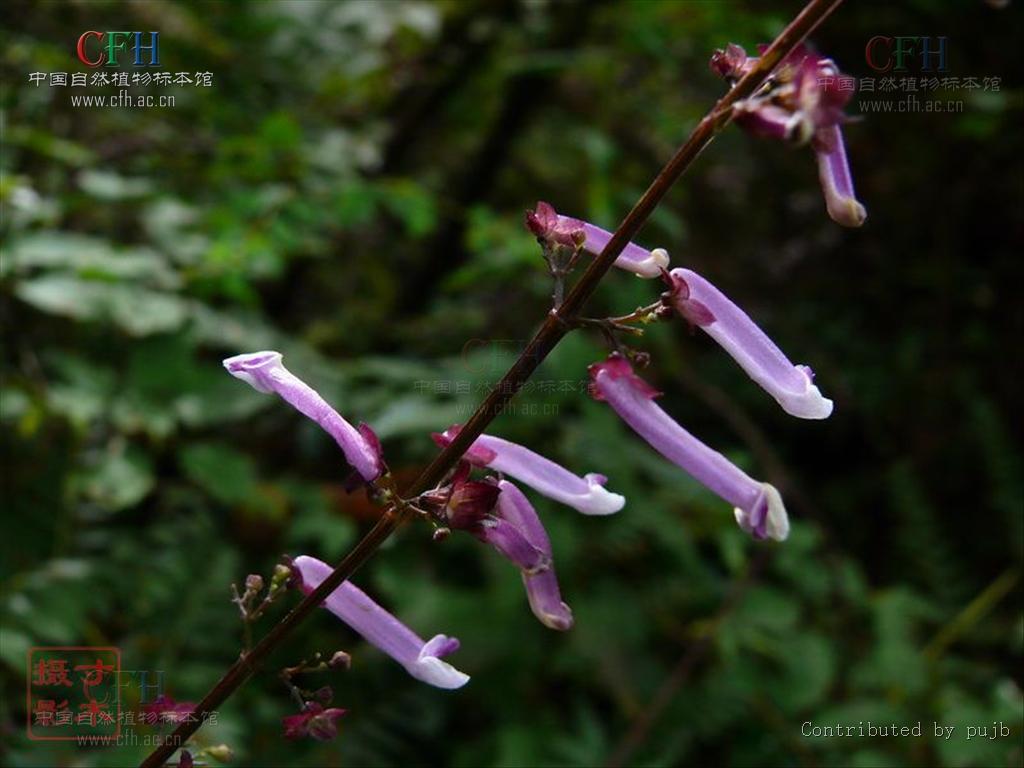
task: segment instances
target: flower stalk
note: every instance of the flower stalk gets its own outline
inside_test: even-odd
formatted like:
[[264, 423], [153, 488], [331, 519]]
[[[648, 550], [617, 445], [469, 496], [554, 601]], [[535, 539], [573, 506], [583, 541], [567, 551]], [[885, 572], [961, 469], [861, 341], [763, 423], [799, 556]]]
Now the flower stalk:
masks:
[[[434, 487], [450, 472], [465, 451], [512, 398], [569, 330], [567, 323], [577, 316], [619, 254], [638, 232], [673, 185], [732, 118], [735, 103], [753, 94], [767, 79], [777, 65], [841, 4], [841, 0], [810, 0], [798, 15], [790, 22], [758, 60], [709, 111], [659, 173], [617, 229], [599, 256], [591, 263], [556, 310], [550, 314], [501, 381], [492, 390], [448, 446], [439, 452], [405, 493], [407, 499]], [[231, 665], [197, 705], [195, 721], [181, 723], [170, 737], [154, 749], [141, 764], [141, 768], [159, 768], [200, 726], [204, 718], [223, 704], [254, 672], [259, 664], [276, 648], [342, 583], [352, 576], [410, 514], [409, 506], [388, 507], [373, 527], [322, 582], [271, 629], [248, 654]]]

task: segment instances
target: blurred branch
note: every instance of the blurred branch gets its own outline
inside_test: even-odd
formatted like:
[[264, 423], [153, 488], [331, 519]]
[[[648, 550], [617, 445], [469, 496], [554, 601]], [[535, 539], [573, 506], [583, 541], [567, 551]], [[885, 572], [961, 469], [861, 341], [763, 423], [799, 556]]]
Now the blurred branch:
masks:
[[615, 768], [629, 764], [634, 753], [646, 741], [653, 727], [689, 678], [693, 670], [711, 648], [717, 630], [738, 606], [769, 560], [772, 550], [762, 549], [739, 579], [733, 582], [722, 606], [703, 635], [686, 649], [667, 678], [662, 683], [648, 705], [635, 719], [628, 732], [613, 752], [605, 764], [609, 768]]
[[504, 24], [514, 22], [520, 14], [521, 3], [487, 0], [479, 6], [462, 7], [445, 24], [437, 44], [415, 65], [417, 69], [426, 72], [444, 70], [425, 85], [419, 78], [412, 78], [408, 84], [397, 92], [386, 114], [390, 115], [394, 126], [384, 146], [380, 174], [393, 173], [403, 165], [415, 143], [418, 134], [422, 134], [429, 121], [433, 118], [451, 95], [455, 94], [467, 80], [480, 70], [486, 55], [492, 48]]
[[[553, 83], [561, 71], [527, 67], [506, 81], [500, 107], [481, 143], [462, 169], [449, 183], [453, 191], [443, 207], [441, 224], [427, 248], [427, 254], [420, 266], [413, 268], [420, 274], [404, 282], [410, 294], [407, 300], [398, 302], [398, 306], [418, 306], [414, 297], [430, 293], [445, 276], [459, 267], [467, 257], [464, 243], [468, 211], [470, 205], [486, 200], [515, 142], [545, 106]], [[587, 0], [583, 2], [566, 2], [554, 4], [551, 22], [552, 27], [545, 40], [539, 41], [531, 53], [546, 50], [569, 51], [583, 44], [592, 14], [600, 3]]]
[[932, 638], [923, 651], [924, 656], [931, 661], [937, 661], [949, 646], [976, 624], [1015, 587], [1021, 573], [1015, 568], [1011, 568], [990, 584]]
[[[557, 310], [553, 310], [501, 381], [494, 387], [450, 444], [439, 453], [404, 494], [412, 497], [435, 486], [454, 467], [465, 451], [507, 405], [540, 364], [568, 332], [579, 313], [623, 249], [633, 239], [677, 180], [732, 118], [732, 105], [754, 93], [779, 63], [839, 5], [842, 0], [811, 0], [765, 51], [754, 68], [741, 78], [710, 110], [660, 172], [616, 230], [601, 254], [593, 260]], [[368, 560], [409, 514], [405, 505], [388, 507], [371, 530], [313, 592], [309, 593], [260, 640], [250, 652], [240, 657], [197, 705], [190, 718], [180, 724], [171, 735], [142, 762], [142, 768], [158, 768], [199, 729], [207, 717], [226, 701], [254, 672], [260, 663], [334, 591]], [[679, 674], [684, 680], [692, 661]]]

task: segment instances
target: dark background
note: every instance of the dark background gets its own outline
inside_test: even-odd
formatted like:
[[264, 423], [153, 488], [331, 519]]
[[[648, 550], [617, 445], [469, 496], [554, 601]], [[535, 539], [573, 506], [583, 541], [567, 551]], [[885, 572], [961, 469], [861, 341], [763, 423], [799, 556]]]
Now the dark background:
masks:
[[[252, 571], [267, 575], [282, 552], [339, 560], [377, 513], [361, 494], [344, 494], [345, 465], [332, 441], [276, 399], [254, 393], [220, 369], [221, 357], [271, 347], [347, 416], [375, 426], [396, 476], [408, 481], [435, 452], [429, 433], [466, 418], [547, 311], [549, 283], [521, 213], [538, 199], [612, 229], [724, 87], [706, 66], [716, 46], [768, 42], [800, 8], [795, 2], [461, 2], [232, 3], [7, 2], [2, 46], [3, 539], [4, 762], [13, 765], [133, 765], [146, 747], [82, 748], [28, 741], [24, 734], [25, 651], [32, 645], [118, 645], [126, 668], [163, 671], [168, 694], [196, 701], [240, 651], [241, 629], [228, 587]], [[826, 217], [811, 152], [755, 140], [730, 127], [673, 190], [638, 239], [706, 275], [749, 311], [796, 361], [811, 363], [836, 412], [825, 423], [789, 419], [705, 336], [676, 323], [651, 327], [642, 341], [663, 406], [700, 437], [784, 492], [794, 528], [785, 545], [756, 544], [738, 530], [727, 507], [654, 453], [581, 390], [523, 393], [490, 431], [530, 445], [580, 472], [602, 472], [630, 502], [614, 518], [585, 518], [535, 496], [577, 626], [560, 635], [533, 620], [514, 569], [466, 535], [433, 545], [426, 525], [407, 526], [355, 580], [422, 634], [453, 633], [464, 645], [452, 661], [474, 679], [456, 694], [424, 687], [325, 613], [315, 615], [199, 737], [204, 744], [228, 743], [240, 765], [636, 765], [1019, 766], [1022, 710], [1021, 266], [1020, 6], [978, 2], [846, 3], [812, 40], [850, 75], [870, 77], [863, 48], [874, 35], [948, 36], [948, 77], [1001, 78], [999, 91], [941, 88], [917, 98], [964, 102], [956, 114], [868, 113], [861, 100], [898, 101], [903, 93], [858, 94], [845, 135], [856, 185], [870, 216], [862, 230], [843, 230]], [[162, 71], [211, 71], [212, 88], [175, 87], [176, 107], [116, 110], [70, 106], [71, 89], [30, 84], [30, 72], [85, 71], [72, 52], [87, 29], [160, 30]], [[279, 719], [295, 709], [274, 671], [314, 652], [352, 651], [353, 670], [324, 677], [349, 713], [333, 743], [283, 741]], [[603, 354], [600, 337], [574, 334], [544, 363], [536, 381], [578, 382]], [[616, 271], [602, 284], [590, 314], [621, 314], [651, 300], [661, 287]], [[800, 725], [868, 722], [924, 726], [923, 738], [804, 738]], [[967, 725], [1012, 727], [1011, 737], [966, 740]], [[949, 741], [931, 736], [932, 722], [958, 727]]]

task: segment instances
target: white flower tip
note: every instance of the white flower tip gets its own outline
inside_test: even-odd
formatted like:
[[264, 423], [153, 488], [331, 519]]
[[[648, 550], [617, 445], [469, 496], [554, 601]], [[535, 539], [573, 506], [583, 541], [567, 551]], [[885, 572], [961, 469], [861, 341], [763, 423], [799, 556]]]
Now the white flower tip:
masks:
[[767, 536], [777, 541], [783, 541], [789, 536], [790, 526], [787, 512], [780, 494], [776, 488], [770, 484], [763, 482], [762, 487], [768, 505], [766, 524]]
[[829, 215], [835, 222], [843, 226], [854, 228], [862, 226], [866, 220], [867, 216], [866, 208], [855, 198], [846, 196], [829, 196], [826, 202]]
[[820, 420], [828, 418], [833, 410], [833, 401], [824, 397], [815, 385], [810, 385], [807, 392], [799, 396], [786, 396], [780, 399], [780, 404], [787, 413], [798, 418], [813, 420]]
[[668, 252], [662, 248], [656, 248], [650, 251], [650, 255], [643, 260], [632, 263], [629, 268], [635, 274], [640, 277], [649, 278], [655, 278], [660, 276], [662, 269], [667, 268], [670, 262], [670, 258]]
[[269, 350], [238, 355], [223, 360], [223, 364], [226, 370], [237, 378], [247, 383], [259, 392], [271, 394], [272, 389], [261, 382], [260, 378], [257, 373], [280, 365], [283, 355], [278, 352]]
[[561, 613], [555, 613], [541, 612], [536, 614], [537, 617], [544, 626], [557, 631], [567, 631], [573, 627], [574, 619], [571, 610], [568, 605], [563, 602], [561, 605]]
[[420, 680], [436, 687], [447, 689], [456, 689], [461, 687], [469, 681], [470, 677], [439, 658], [459, 649], [459, 641], [455, 638], [439, 634], [424, 644], [418, 655], [417, 659], [408, 669], [411, 675]]
[[591, 515], [609, 515], [620, 511], [624, 506], [626, 501], [624, 496], [610, 492], [603, 487], [606, 480], [605, 476], [597, 474], [589, 474], [584, 477], [589, 487], [587, 494], [577, 497], [578, 501], [574, 505], [577, 510], [584, 514]]
[[427, 649], [423, 650], [417, 660], [407, 669], [413, 677], [428, 684], [439, 688], [451, 690], [461, 688], [470, 680], [470, 676], [458, 670], [451, 665], [435, 656], [426, 655]]
[[748, 515], [744, 510], [739, 507], [734, 507], [734, 517], [737, 524], [743, 531], [749, 533], [750, 531], [750, 527], [748, 519]]
[[758, 538], [769, 538], [778, 541], [783, 541], [789, 536], [790, 527], [787, 512], [780, 494], [775, 487], [767, 483], [761, 483], [762, 493], [754, 507], [759, 508], [762, 502], [765, 508], [765, 514], [763, 528], [759, 533], [751, 521], [751, 513], [738, 507], [734, 508], [734, 515], [737, 523], [743, 531]]
[[807, 366], [797, 365], [796, 369], [802, 373], [806, 381], [806, 386], [803, 392], [796, 394], [789, 392], [783, 393], [777, 398], [780, 404], [787, 413], [798, 418], [820, 420], [828, 418], [833, 410], [833, 401], [823, 396], [818, 388], [813, 382], [812, 374]]

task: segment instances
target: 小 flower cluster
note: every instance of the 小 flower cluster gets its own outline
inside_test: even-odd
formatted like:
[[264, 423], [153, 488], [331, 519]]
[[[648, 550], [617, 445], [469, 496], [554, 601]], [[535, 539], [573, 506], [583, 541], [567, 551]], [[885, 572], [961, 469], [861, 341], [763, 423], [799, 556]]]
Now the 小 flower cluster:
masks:
[[[627, 499], [610, 489], [608, 478], [598, 473], [578, 474], [526, 446], [489, 434], [478, 435], [440, 485], [409, 499], [397, 498], [378, 438], [367, 424], [352, 425], [310, 386], [286, 368], [278, 351], [262, 351], [226, 358], [226, 371], [263, 393], [275, 394], [318, 425], [335, 441], [358, 480], [386, 503], [406, 505], [432, 524], [436, 540], [457, 532], [468, 533], [503, 557], [520, 574], [530, 610], [545, 627], [565, 632], [573, 626], [574, 616], [560, 591], [550, 539], [526, 489], [587, 516], [608, 516], [623, 510]], [[707, 335], [790, 416], [817, 421], [830, 417], [834, 403], [820, 392], [810, 366], [794, 363], [748, 314], [706, 278], [685, 267], [671, 268], [669, 253], [663, 248], [648, 249], [631, 241], [614, 261], [615, 266], [643, 279], [660, 279], [665, 286], [652, 305], [620, 318], [574, 319], [579, 326], [597, 325], [613, 343], [610, 355], [588, 367], [592, 397], [608, 406], [642, 440], [729, 505], [740, 528], [755, 539], [785, 541], [791, 528], [781, 494], [773, 485], [753, 477], [690, 432], [656, 402], [660, 393], [636, 371], [648, 364], [647, 355], [624, 348], [616, 339], [619, 332], [638, 332], [636, 325], [675, 317]], [[752, 133], [796, 144], [809, 144], [816, 155], [828, 213], [839, 224], [858, 227], [866, 218], [864, 206], [855, 198], [840, 127], [849, 92], [839, 88], [835, 63], [802, 47], [785, 59], [762, 89], [735, 106], [735, 121]], [[349, 580], [328, 595], [322, 606], [421, 681], [441, 689], [460, 689], [470, 677], [445, 660], [460, 648], [457, 638], [438, 633], [425, 640]], [[544, 201], [525, 214], [526, 229], [536, 238], [549, 264], [570, 268], [582, 254], [600, 255], [613, 235], [595, 224], [562, 214]], [[330, 738], [345, 711], [306, 701], [301, 712], [286, 719], [289, 737]], [[297, 556], [289, 565], [295, 585], [308, 595], [329, 576], [333, 567], [310, 555]], [[711, 69], [733, 83], [757, 64], [740, 46], [730, 45], [713, 56]], [[447, 447], [462, 429], [458, 423], [432, 435], [438, 446]]]

